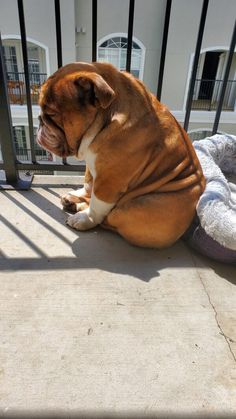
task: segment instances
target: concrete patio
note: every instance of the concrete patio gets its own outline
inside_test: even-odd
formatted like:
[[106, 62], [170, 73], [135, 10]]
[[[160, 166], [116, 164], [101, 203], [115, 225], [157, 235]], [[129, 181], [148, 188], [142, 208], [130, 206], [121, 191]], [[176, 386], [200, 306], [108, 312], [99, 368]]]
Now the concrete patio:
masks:
[[236, 267], [222, 265], [200, 256], [180, 241], [170, 249], [163, 251], [134, 248], [116, 235], [98, 228], [89, 232], [80, 233], [69, 228], [65, 223], [66, 215], [61, 209], [58, 194], [76, 187], [77, 178], [36, 176], [31, 190], [22, 192], [16, 191], [0, 192], [1, 249], [0, 254], [0, 342], [0, 417], [20, 417], [25, 418], [42, 417], [125, 418], [136, 417], [143, 418], [236, 417]]

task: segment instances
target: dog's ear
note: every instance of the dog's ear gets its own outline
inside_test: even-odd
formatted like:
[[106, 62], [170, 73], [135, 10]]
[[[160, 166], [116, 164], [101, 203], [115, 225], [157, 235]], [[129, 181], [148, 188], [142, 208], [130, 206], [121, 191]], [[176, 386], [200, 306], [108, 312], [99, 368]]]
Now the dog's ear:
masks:
[[94, 72], [94, 73], [85, 72], [79, 74], [74, 81], [75, 85], [78, 87], [78, 91], [79, 99], [82, 104], [90, 103], [96, 106], [101, 106], [104, 110], [111, 104], [115, 97], [115, 92], [104, 79], [103, 77], [98, 74]]

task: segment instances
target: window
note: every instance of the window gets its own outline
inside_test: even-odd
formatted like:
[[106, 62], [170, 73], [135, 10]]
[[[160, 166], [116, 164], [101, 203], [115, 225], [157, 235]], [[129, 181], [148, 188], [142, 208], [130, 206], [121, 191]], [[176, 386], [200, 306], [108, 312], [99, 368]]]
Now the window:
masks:
[[[29, 145], [27, 145], [27, 138], [29, 138], [29, 134], [28, 127], [22, 126], [14, 126], [13, 129], [14, 142], [15, 144], [17, 158], [22, 161], [32, 160], [31, 159], [31, 150]], [[38, 160], [52, 160], [52, 154], [47, 151], [43, 149], [38, 145], [36, 141], [37, 129], [38, 128], [34, 127], [35, 152], [35, 153]]]
[[[4, 41], [6, 45], [3, 44], [3, 53], [4, 59], [7, 75], [8, 81], [19, 81], [24, 82], [24, 76], [23, 59], [21, 45], [18, 39], [8, 39]], [[27, 42], [28, 65], [30, 81], [32, 85], [40, 85], [44, 82], [46, 74], [42, 70], [45, 66], [45, 55], [43, 49], [37, 45], [35, 45], [31, 42]]]
[[[26, 105], [26, 89], [24, 69], [21, 42], [18, 38], [15, 39], [8, 37], [3, 40], [3, 48], [4, 60], [7, 76], [7, 85], [9, 98], [12, 105]], [[41, 86], [47, 78], [47, 75], [44, 69], [46, 68], [46, 56], [44, 48], [31, 42], [27, 42], [28, 62], [29, 77], [30, 85], [31, 101], [33, 105], [38, 104], [39, 92]]]
[[40, 85], [40, 69], [39, 54], [39, 50], [37, 46], [28, 46], [27, 50], [28, 52], [28, 64], [30, 80], [32, 84], [35, 84]]
[[24, 126], [14, 126], [13, 129], [13, 133], [14, 141], [16, 149], [16, 153], [17, 153], [22, 150], [26, 150], [27, 148], [26, 135]]
[[[197, 72], [197, 76], [195, 82], [192, 109], [194, 110], [215, 111], [217, 108], [223, 83], [223, 78], [228, 55], [227, 51], [220, 48], [213, 49], [204, 51], [200, 54]], [[225, 111], [235, 111], [236, 101], [236, 81], [235, 77], [236, 71], [236, 53], [234, 53], [234, 58], [232, 62], [229, 76], [226, 87], [222, 109]]]
[[39, 61], [33, 60], [28, 60], [29, 75], [30, 81], [33, 85], [34, 84], [40, 85], [40, 73], [39, 75], [40, 70], [39, 65]]
[[[103, 62], [108, 62], [112, 64], [116, 67], [121, 71], [126, 69], [127, 40], [127, 37], [123, 36], [113, 36], [101, 42], [98, 48], [98, 61]], [[140, 45], [142, 44], [138, 41], [133, 41], [132, 44], [131, 67], [131, 73], [137, 78], [142, 79], [143, 75], [143, 71], [144, 59], [145, 48]]]
[[15, 46], [3, 46], [3, 55], [5, 63], [7, 75], [8, 80], [18, 81], [19, 79], [18, 72], [17, 59], [16, 54], [16, 50]]

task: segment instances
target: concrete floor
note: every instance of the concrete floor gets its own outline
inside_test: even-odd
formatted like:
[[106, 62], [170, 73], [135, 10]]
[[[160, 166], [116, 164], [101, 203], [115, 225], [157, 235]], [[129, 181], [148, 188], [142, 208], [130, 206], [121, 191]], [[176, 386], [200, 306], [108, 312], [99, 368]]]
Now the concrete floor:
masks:
[[32, 189], [24, 192], [10, 191], [0, 192], [1, 233], [0, 268], [0, 417], [20, 417], [24, 418], [43, 417], [126, 418], [135, 417], [145, 418], [236, 417], [236, 268], [215, 263], [194, 253], [181, 241], [171, 248], [163, 251], [134, 248], [116, 235], [98, 228], [89, 232], [76, 232], [65, 225], [66, 215], [61, 209], [58, 197], [59, 193], [72, 189], [67, 185], [62, 186], [62, 177], [36, 177]]

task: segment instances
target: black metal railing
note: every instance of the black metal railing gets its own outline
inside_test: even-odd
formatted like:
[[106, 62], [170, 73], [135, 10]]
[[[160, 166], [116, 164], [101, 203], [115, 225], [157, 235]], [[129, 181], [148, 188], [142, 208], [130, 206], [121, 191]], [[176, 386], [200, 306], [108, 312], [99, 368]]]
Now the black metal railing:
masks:
[[[17, 105], [25, 105], [27, 102], [26, 92], [25, 73], [21, 72], [7, 72], [7, 88], [10, 104]], [[30, 72], [29, 75], [30, 90], [31, 98], [31, 103], [34, 105], [38, 104], [40, 88], [45, 81], [47, 77], [47, 73], [34, 73]]]
[[[32, 160], [32, 153], [31, 149], [26, 148], [16, 147], [16, 155], [18, 160], [24, 162], [31, 162]], [[36, 156], [38, 161], [53, 161], [53, 157], [51, 153], [42, 149], [36, 148], [35, 151]]]
[[[223, 84], [223, 80], [196, 79], [195, 84], [194, 91], [194, 95], [192, 105], [192, 110], [204, 110], [209, 111], [216, 110], [219, 102], [220, 94]], [[234, 111], [235, 104], [236, 100], [236, 80], [228, 80], [226, 85], [226, 89], [223, 102], [222, 109], [224, 111]]]
[[[24, 99], [27, 106], [30, 139], [31, 161], [23, 162], [17, 157], [14, 141], [10, 109], [10, 97], [7, 83], [11, 81], [7, 77], [4, 64], [1, 37], [0, 38], [0, 132], [2, 147], [3, 163], [0, 163], [0, 169], [5, 170], [6, 176], [5, 188], [7, 183], [13, 185], [17, 188], [28, 188], [29, 182], [22, 182], [19, 173], [23, 170], [38, 170], [75, 171], [81, 171], [85, 169], [85, 165], [83, 163], [75, 165], [69, 164], [66, 159], [61, 159], [61, 162], [47, 162], [40, 160], [34, 142], [34, 137], [32, 104], [35, 101], [32, 98], [32, 76], [29, 72], [28, 66], [27, 45], [27, 41], [24, 14], [23, 0], [17, 0], [21, 37], [22, 51], [24, 66]], [[188, 93], [184, 123], [184, 127], [187, 132], [188, 129], [191, 110], [196, 106], [196, 79], [200, 53], [208, 9], [209, 0], [202, 0], [202, 7], [197, 39]], [[216, 134], [218, 127], [222, 109], [224, 109], [229, 80], [229, 75], [236, 42], [236, 25], [234, 25], [230, 46], [223, 78], [218, 87], [217, 99], [215, 107], [216, 113], [212, 130], [212, 134]], [[165, 59], [168, 40], [168, 33], [172, 8], [172, 0], [166, 0], [166, 8], [161, 49], [161, 58], [159, 66], [159, 70], [157, 86], [157, 97], [161, 99], [163, 77], [165, 68]], [[60, 5], [60, 0], [54, 0], [55, 10], [55, 38], [57, 49], [57, 55], [58, 67], [63, 66], [61, 26]], [[130, 67], [132, 52], [133, 27], [135, 11], [135, 0], [130, 0], [129, 5], [129, 16], [127, 16], [127, 29], [128, 43], [126, 65], [126, 70], [130, 72]], [[93, 61], [96, 61], [97, 41], [97, 17], [98, 7], [97, 0], [90, 0], [92, 3], [92, 35], [91, 56]], [[203, 84], [198, 88], [203, 90]], [[214, 97], [214, 88], [211, 96]]]
[[[32, 150], [28, 148], [23, 147], [19, 147], [19, 146], [15, 144], [15, 150], [17, 159], [21, 162], [31, 162], [32, 160]], [[35, 149], [35, 153], [38, 161], [52, 162], [53, 160], [53, 154], [37, 146]], [[2, 161], [2, 157], [1, 146], [0, 149], [0, 161]]]

